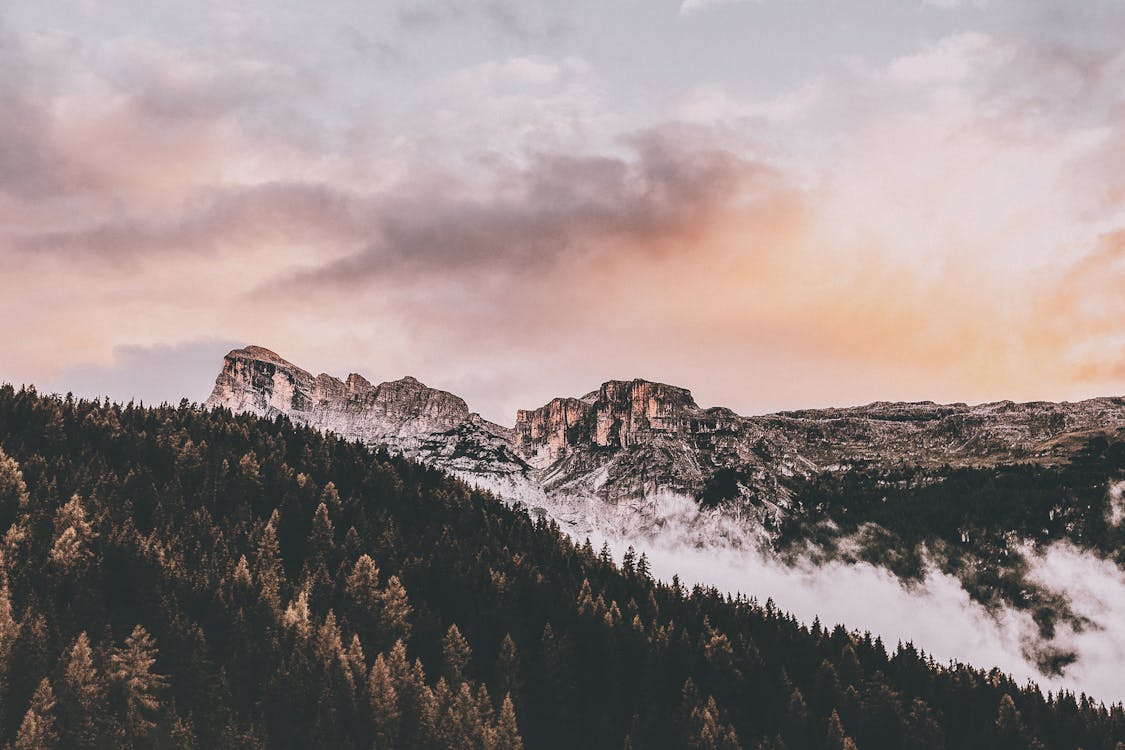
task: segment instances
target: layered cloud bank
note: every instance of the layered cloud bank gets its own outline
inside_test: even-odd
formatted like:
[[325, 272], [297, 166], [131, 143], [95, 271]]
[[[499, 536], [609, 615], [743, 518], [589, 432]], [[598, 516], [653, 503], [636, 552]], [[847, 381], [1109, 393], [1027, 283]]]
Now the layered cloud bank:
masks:
[[[804, 41], [793, 74], [782, 71], [761, 23], [783, 36], [837, 24], [768, 3], [724, 3], [612, 8], [605, 32], [636, 30], [616, 55], [583, 3], [561, 17], [545, 6], [469, 2], [382, 8], [362, 17], [332, 5], [315, 17], [298, 6], [231, 11], [206, 3], [181, 19], [170, 9], [143, 23], [76, 5], [64, 14], [17, 2], [0, 23], [0, 314], [18, 330], [4, 345], [3, 378], [52, 383], [125, 364], [115, 352], [216, 341], [269, 340], [307, 360], [394, 377], [409, 371], [464, 394], [496, 420], [551, 393], [576, 392], [612, 374], [691, 383], [703, 401], [729, 403], [743, 412], [877, 399], [1066, 398], [1121, 391], [1123, 204], [1123, 55], [1115, 41], [1125, 22], [1120, 6], [1092, 4], [1072, 12], [1001, 3], [863, 14], [819, 47]], [[910, 46], [869, 41], [867, 57], [853, 52], [855, 33], [878, 34], [879, 25], [913, 29]], [[676, 45], [700, 54], [688, 72], [661, 56]], [[730, 25], [762, 35], [760, 47], [731, 46]], [[733, 57], [719, 61], [698, 38], [702, 34]]]

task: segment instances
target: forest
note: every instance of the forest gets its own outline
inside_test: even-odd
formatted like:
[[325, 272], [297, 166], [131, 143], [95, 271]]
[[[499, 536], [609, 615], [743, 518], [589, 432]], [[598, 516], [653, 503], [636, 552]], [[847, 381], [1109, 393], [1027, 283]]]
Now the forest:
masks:
[[608, 550], [575, 543], [555, 525], [419, 464], [303, 427], [182, 403], [155, 407], [73, 399], [5, 386], [0, 388], [0, 739], [14, 748], [529, 748], [645, 748], [834, 750], [895, 748], [1125, 750], [1125, 708], [1067, 692], [1049, 694], [993, 670], [935, 661], [913, 644], [890, 644], [840, 624], [802, 623], [767, 601], [652, 578], [646, 559], [629, 549], [618, 564]]

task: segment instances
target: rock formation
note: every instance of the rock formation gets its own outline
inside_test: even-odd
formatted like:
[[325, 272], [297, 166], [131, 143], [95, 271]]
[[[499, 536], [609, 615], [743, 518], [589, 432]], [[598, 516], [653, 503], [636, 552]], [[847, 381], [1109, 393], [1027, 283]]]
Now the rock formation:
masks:
[[451, 472], [514, 501], [545, 508], [564, 520], [615, 507], [642, 514], [654, 499], [668, 492], [701, 498], [721, 471], [737, 490], [731, 497], [718, 497], [725, 505], [765, 523], [788, 507], [793, 479], [824, 471], [840, 471], [867, 463], [910, 463], [923, 470], [943, 465], [984, 465], [1016, 461], [1065, 461], [1083, 436], [1125, 425], [1125, 398], [1103, 398], [1074, 403], [983, 404], [878, 403], [852, 408], [807, 410], [743, 418], [726, 408], [699, 408], [687, 389], [643, 380], [609, 381], [582, 398], [555, 398], [542, 407], [518, 412], [513, 430], [473, 415], [461, 397], [428, 387], [411, 377], [374, 386], [356, 373], [342, 381], [325, 374], [314, 376], [266, 349], [251, 346], [228, 353], [207, 405], [270, 417], [283, 414], [298, 422], [405, 454]]

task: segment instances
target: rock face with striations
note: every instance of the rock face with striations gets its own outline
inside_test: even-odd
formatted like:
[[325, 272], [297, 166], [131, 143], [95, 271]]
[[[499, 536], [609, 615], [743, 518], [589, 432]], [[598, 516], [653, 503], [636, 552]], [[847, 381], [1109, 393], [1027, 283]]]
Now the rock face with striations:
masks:
[[510, 432], [471, 413], [464, 400], [448, 392], [430, 388], [410, 376], [375, 386], [354, 372], [343, 381], [325, 374], [314, 376], [267, 349], [252, 346], [229, 352], [206, 405], [269, 417], [285, 415], [297, 422], [370, 444], [421, 457], [436, 450], [434, 440], [442, 436], [441, 449], [466, 440], [507, 445]]
[[[924, 471], [945, 465], [964, 466], [1020, 461], [1053, 462], [1068, 458], [1084, 436], [1125, 426], [1125, 398], [1103, 398], [1074, 403], [983, 404], [877, 403], [862, 407], [800, 411], [746, 418], [722, 407], [701, 409], [686, 389], [642, 380], [611, 380], [582, 398], [555, 398], [540, 408], [518, 411], [514, 430], [492, 423], [470, 412], [462, 398], [427, 386], [410, 377], [374, 386], [355, 373], [343, 381], [324, 374], [314, 376], [262, 347], [249, 347], [228, 353], [207, 405], [267, 416], [288, 415], [292, 420], [415, 457], [508, 498], [542, 508], [561, 520], [577, 524], [583, 517], [608, 513], [614, 521], [651, 512], [655, 500], [669, 493], [699, 498], [705, 495], [764, 525], [788, 509], [793, 481], [824, 471], [844, 471], [859, 464], [910, 463]], [[714, 496], [714, 480], [723, 475], [726, 495]]]

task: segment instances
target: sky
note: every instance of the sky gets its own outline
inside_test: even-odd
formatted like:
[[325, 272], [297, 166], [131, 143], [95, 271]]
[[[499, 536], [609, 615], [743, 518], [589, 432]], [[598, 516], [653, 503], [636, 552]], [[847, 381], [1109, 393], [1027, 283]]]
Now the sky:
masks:
[[153, 401], [205, 398], [227, 349], [259, 344], [314, 372], [389, 380], [408, 374], [463, 396], [474, 410], [501, 423], [558, 395], [582, 395], [606, 379], [642, 377], [690, 387], [701, 405], [726, 405], [744, 414], [885, 400], [1064, 400], [1125, 391], [1125, 3], [981, 0], [571, 0], [253, 1], [7, 0], [0, 9], [0, 319], [0, 380], [56, 391]]

